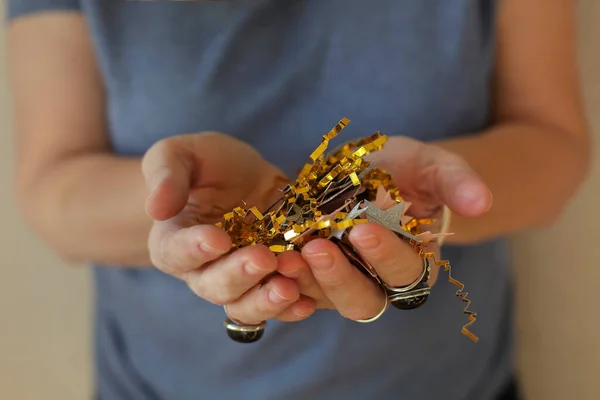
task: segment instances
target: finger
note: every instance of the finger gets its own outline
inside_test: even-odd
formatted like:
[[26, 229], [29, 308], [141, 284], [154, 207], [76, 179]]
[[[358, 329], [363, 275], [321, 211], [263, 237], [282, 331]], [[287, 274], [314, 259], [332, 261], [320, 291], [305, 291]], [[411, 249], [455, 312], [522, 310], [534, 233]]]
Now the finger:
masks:
[[298, 287], [293, 280], [281, 276], [275, 275], [263, 286], [256, 285], [236, 301], [226, 305], [229, 317], [242, 323], [254, 325], [273, 318], [285, 311], [286, 309], [299, 300], [300, 296]]
[[282, 275], [296, 281], [302, 294], [315, 300], [317, 304], [317, 308], [323, 308], [332, 309], [333, 305], [325, 295], [314, 276], [308, 264], [299, 252], [295, 251], [287, 251], [277, 256], [278, 263], [278, 272]]
[[372, 280], [368, 278], [349, 262], [334, 243], [326, 239], [316, 239], [305, 245], [302, 251], [302, 255], [307, 261], [316, 279], [324, 293], [341, 315], [352, 320], [371, 318], [380, 312], [384, 301], [384, 297], [381, 289]]
[[205, 264], [229, 252], [231, 248], [231, 240], [225, 231], [213, 225], [197, 225], [189, 227], [182, 227], [171, 221], [156, 223], [151, 231], [149, 239], [149, 251], [152, 264], [163, 271], [176, 276], [180, 276]]
[[430, 170], [431, 178], [431, 186], [440, 204], [446, 204], [454, 213], [468, 217], [474, 217], [479, 216], [488, 211], [492, 203], [492, 198], [491, 193], [484, 181], [469, 167], [461, 162], [456, 162], [451, 164], [444, 164], [438, 165]]
[[283, 322], [297, 322], [305, 319], [312, 315], [316, 309], [316, 304], [315, 300], [305, 296], [301, 295], [299, 300], [294, 303], [286, 309], [281, 313], [274, 317], [274, 318]]
[[[479, 216], [488, 211], [492, 203], [492, 197], [488, 187], [481, 177], [476, 173], [464, 159], [456, 154], [441, 147], [424, 143], [420, 141], [404, 137], [395, 137], [390, 140], [385, 150], [368, 155], [367, 159], [375, 161], [382, 168], [390, 171], [394, 179], [407, 197], [413, 197], [421, 202], [427, 200], [428, 207], [444, 204], [448, 206], [452, 212], [462, 216], [469, 217]], [[412, 212], [421, 211], [418, 204], [413, 204], [411, 208]], [[426, 208], [425, 213], [432, 210]]]
[[354, 226], [349, 234], [349, 238], [354, 247], [358, 250], [360, 254], [377, 272], [383, 281], [392, 286], [405, 286], [414, 282], [420, 277], [423, 272], [423, 261], [421, 256], [409, 245], [396, 236], [392, 231], [379, 224], [373, 223], [367, 223]]
[[186, 204], [188, 200], [190, 185], [194, 164], [192, 154], [180, 143], [183, 139], [168, 138], [155, 143], [146, 153], [142, 161], [142, 170], [146, 184], [151, 193], [146, 202], [146, 211], [151, 218], [160, 221], [168, 219], [178, 214]]
[[215, 304], [223, 305], [231, 303], [243, 296], [245, 292], [261, 282], [264, 278], [275, 271], [277, 267], [277, 260], [271, 251], [266, 247], [257, 245], [236, 250], [230, 254], [216, 260], [202, 268], [196, 269], [187, 273], [185, 279], [192, 291], [199, 296]]

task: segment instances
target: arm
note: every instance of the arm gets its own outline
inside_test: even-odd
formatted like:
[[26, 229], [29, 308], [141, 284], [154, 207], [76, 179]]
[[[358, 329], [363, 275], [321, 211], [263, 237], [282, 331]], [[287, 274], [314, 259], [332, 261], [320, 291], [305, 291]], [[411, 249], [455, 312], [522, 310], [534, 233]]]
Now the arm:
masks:
[[152, 222], [145, 214], [143, 205], [147, 194], [140, 168], [140, 158], [122, 158], [112, 155], [105, 125], [103, 89], [84, 19], [78, 13], [62, 12], [33, 15], [13, 20], [8, 29], [9, 72], [12, 89], [18, 152], [16, 170], [16, 190], [20, 211], [30, 226], [63, 258], [72, 262], [101, 262], [113, 264], [149, 265], [147, 240]]
[[465, 243], [474, 242], [532, 227], [546, 226], [554, 221], [585, 178], [590, 158], [590, 144], [578, 86], [575, 44], [575, 8], [572, 0], [548, 0], [540, 10], [538, 2], [531, 0], [503, 0], [499, 5], [497, 62], [495, 73], [494, 126], [487, 130], [471, 136], [441, 141], [434, 144], [462, 156], [486, 182], [493, 195], [493, 205], [487, 214], [476, 218], [454, 216], [449, 230], [456, 234], [447, 238], [446, 243]]

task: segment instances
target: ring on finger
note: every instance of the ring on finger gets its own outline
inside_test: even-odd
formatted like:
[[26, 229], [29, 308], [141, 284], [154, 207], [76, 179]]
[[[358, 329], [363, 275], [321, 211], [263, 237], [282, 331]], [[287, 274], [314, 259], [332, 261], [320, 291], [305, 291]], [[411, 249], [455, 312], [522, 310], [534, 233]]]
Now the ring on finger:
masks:
[[257, 325], [245, 324], [235, 319], [230, 316], [226, 304], [223, 308], [227, 317], [224, 322], [224, 327], [226, 328], [228, 336], [233, 340], [240, 343], [252, 343], [261, 339], [264, 333], [267, 323], [264, 321]]
[[373, 317], [367, 319], [355, 320], [355, 322], [364, 323], [370, 323], [375, 321], [381, 317], [387, 310], [389, 307], [390, 302], [389, 299], [388, 295], [384, 287], [382, 287], [384, 294], [384, 300], [385, 302], [383, 307], [379, 313]]
[[423, 305], [426, 301], [431, 291], [431, 289], [427, 283], [430, 277], [431, 265], [431, 260], [427, 257], [422, 257], [423, 270], [420, 276], [412, 283], [408, 285], [395, 287], [383, 282], [382, 285], [385, 289], [389, 298], [389, 302], [398, 309], [407, 310], [415, 309]]

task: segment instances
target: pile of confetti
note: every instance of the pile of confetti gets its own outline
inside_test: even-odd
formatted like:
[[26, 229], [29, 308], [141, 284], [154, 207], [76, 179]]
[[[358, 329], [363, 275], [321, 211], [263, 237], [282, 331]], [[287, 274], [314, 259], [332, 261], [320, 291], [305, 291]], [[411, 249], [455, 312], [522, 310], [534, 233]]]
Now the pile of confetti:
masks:
[[475, 342], [479, 339], [467, 329], [475, 322], [476, 313], [468, 310], [470, 302], [463, 291], [464, 285], [451, 276], [451, 268], [448, 260], [437, 261], [434, 253], [427, 251], [427, 244], [444, 234], [433, 233], [428, 229], [436, 225], [434, 220], [414, 218], [407, 214], [410, 204], [402, 198], [399, 189], [393, 184], [391, 176], [382, 169], [376, 168], [363, 158], [370, 153], [382, 149], [388, 138], [379, 132], [363, 139], [347, 143], [325, 156], [330, 141], [335, 138], [350, 121], [344, 118], [329, 132], [323, 136], [321, 143], [310, 156], [309, 162], [303, 167], [295, 181], [282, 189], [282, 196], [266, 210], [261, 211], [255, 208], [238, 207], [223, 216], [222, 221], [217, 224], [229, 234], [236, 248], [260, 244], [268, 246], [272, 252], [279, 253], [291, 250], [300, 250], [306, 243], [317, 238], [327, 238], [335, 242], [354, 266], [379, 283], [380, 279], [376, 271], [355, 251], [348, 238], [349, 230], [355, 225], [368, 222], [378, 223], [395, 232], [397, 236], [409, 243], [421, 256], [430, 258], [437, 267], [443, 267], [448, 273], [448, 281], [458, 287], [456, 294], [466, 305], [462, 313], [469, 315], [469, 321], [461, 331]]

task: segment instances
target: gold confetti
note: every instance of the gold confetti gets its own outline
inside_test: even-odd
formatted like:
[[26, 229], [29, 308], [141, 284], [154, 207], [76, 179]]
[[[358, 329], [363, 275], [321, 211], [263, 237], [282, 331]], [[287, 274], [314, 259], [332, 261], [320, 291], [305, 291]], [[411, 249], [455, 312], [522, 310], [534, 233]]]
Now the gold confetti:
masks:
[[350, 121], [344, 117], [332, 130], [322, 136], [321, 142], [312, 153], [295, 180], [282, 189], [282, 195], [278, 201], [266, 210], [262, 211], [255, 207], [247, 208], [245, 203], [222, 216], [222, 220], [216, 224], [228, 233], [235, 248], [257, 245], [265, 245], [274, 253], [300, 249], [307, 243], [316, 238], [329, 238], [334, 241], [353, 264], [369, 273], [374, 279], [378, 279], [376, 271], [356, 254], [347, 236], [352, 227], [367, 222], [375, 222], [387, 227], [412, 246], [423, 257], [430, 258], [436, 266], [443, 267], [448, 274], [448, 282], [458, 287], [456, 294], [466, 304], [463, 313], [468, 315], [469, 322], [462, 327], [462, 333], [477, 343], [478, 337], [467, 329], [476, 321], [476, 313], [468, 309], [471, 303], [463, 291], [464, 285], [452, 277], [450, 263], [446, 260], [438, 261], [434, 253], [426, 250], [428, 243], [442, 236], [437, 232], [432, 232], [424, 227], [433, 223], [432, 219], [417, 219], [406, 213], [411, 204], [405, 201], [387, 172], [372, 165], [364, 157], [372, 152], [382, 149], [387, 140], [387, 136], [379, 132], [367, 137], [346, 143], [334, 150], [329, 155], [325, 155], [330, 143]]

